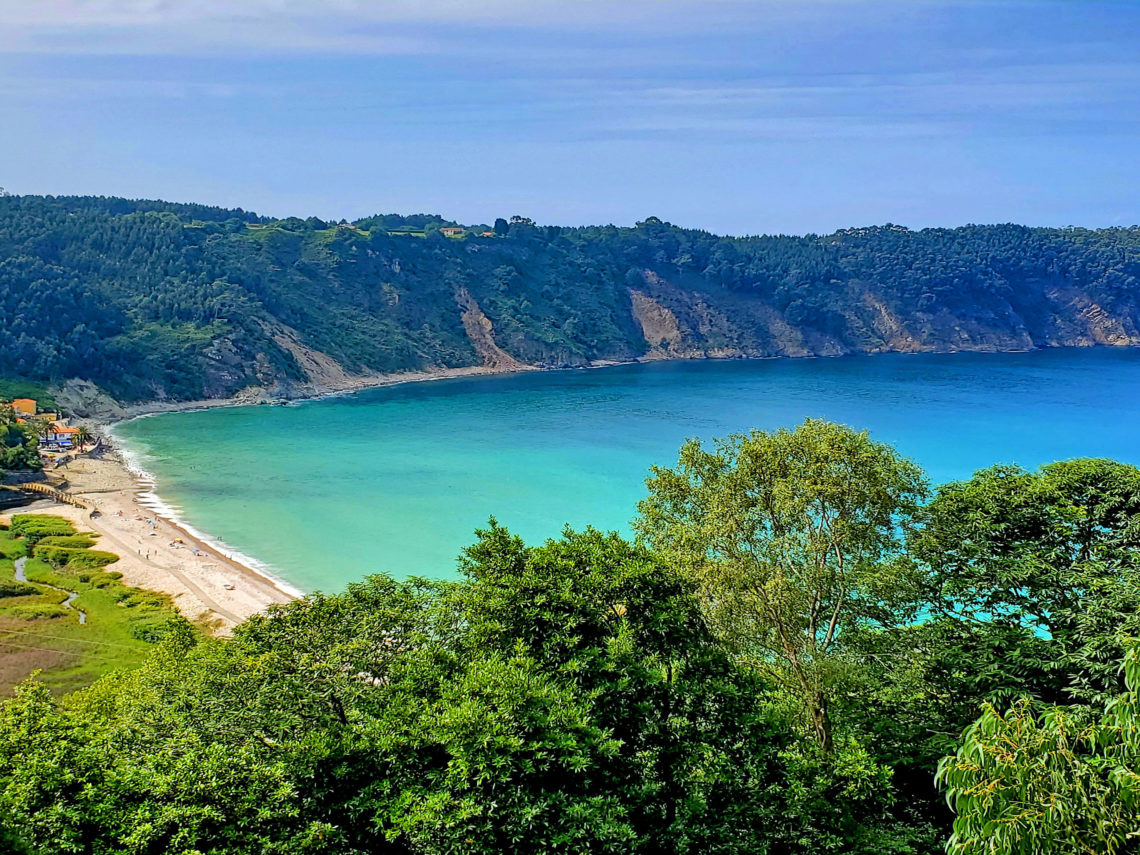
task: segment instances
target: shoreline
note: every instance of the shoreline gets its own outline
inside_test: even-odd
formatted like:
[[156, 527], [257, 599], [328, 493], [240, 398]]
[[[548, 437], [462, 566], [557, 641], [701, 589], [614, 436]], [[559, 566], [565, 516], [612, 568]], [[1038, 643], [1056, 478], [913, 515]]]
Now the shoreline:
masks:
[[229, 634], [238, 623], [274, 604], [285, 604], [299, 598], [302, 594], [268, 573], [246, 564], [232, 552], [178, 518], [169, 506], [148, 504], [147, 497], [155, 494], [150, 483], [131, 468], [119, 451], [113, 450], [97, 456], [74, 457], [58, 474], [66, 476], [69, 483], [67, 493], [78, 497], [100, 513], [93, 518], [90, 511], [42, 498], [11, 513], [46, 513], [67, 518], [81, 530], [90, 530], [100, 535], [97, 547], [120, 556], [108, 569], [121, 572], [126, 585], [168, 594], [176, 608], [188, 619], [218, 634]]
[[[115, 428], [124, 423], [152, 415], [243, 406], [277, 405], [350, 395], [374, 388], [438, 380], [525, 373], [518, 370], [484, 366], [469, 367], [366, 377], [288, 397], [253, 391], [225, 398], [180, 402], [154, 402], [124, 408], [121, 418], [89, 418], [92, 429], [102, 436], [106, 449], [97, 456], [83, 455], [72, 459], [58, 474], [65, 475], [69, 483], [66, 492], [79, 498], [100, 512], [92, 519], [89, 511], [42, 498], [16, 511], [20, 513], [48, 513], [67, 518], [79, 528], [99, 533], [101, 546], [121, 557], [110, 569], [121, 571], [125, 584], [167, 594], [182, 615], [218, 634], [229, 634], [237, 623], [276, 604], [286, 604], [305, 595], [276, 574], [273, 568], [188, 523], [155, 489], [155, 477], [136, 461]], [[595, 368], [635, 362], [605, 361], [581, 367]]]
[[[461, 367], [355, 377], [348, 382], [319, 386], [315, 385], [301, 386], [299, 394], [275, 394], [265, 389], [247, 389], [226, 398], [212, 398], [189, 401], [158, 401], [127, 406], [120, 417], [108, 418], [93, 417], [88, 420], [94, 428], [107, 431], [122, 423], [153, 415], [244, 406], [277, 406], [351, 395], [370, 389], [441, 380], [553, 371], [575, 369], [533, 367], [521, 370], [514, 368], [499, 368], [490, 366]], [[645, 360], [601, 361], [580, 366], [584, 368], [608, 367], [614, 365], [637, 364]]]
[[[180, 402], [154, 402], [125, 408], [122, 418], [89, 420], [108, 448], [99, 457], [85, 456], [74, 458], [65, 469], [69, 483], [67, 492], [81, 498], [99, 510], [100, 516], [92, 519], [87, 511], [47, 500], [38, 501], [19, 512], [52, 512], [106, 537], [122, 548], [124, 539], [113, 531], [122, 521], [141, 525], [140, 520], [114, 514], [137, 510], [155, 521], [160, 543], [170, 534], [167, 550], [177, 536], [192, 556], [195, 549], [209, 557], [196, 563], [211, 574], [188, 574], [186, 566], [172, 567], [169, 555], [163, 561], [135, 540], [135, 556], [119, 548], [120, 562], [112, 566], [122, 572], [125, 583], [169, 594], [180, 612], [190, 620], [213, 626], [216, 633], [227, 634], [242, 620], [275, 604], [284, 604], [303, 597], [304, 593], [279, 577], [271, 567], [190, 524], [156, 492], [154, 476], [138, 463], [114, 428], [130, 421], [160, 414], [246, 406], [270, 406], [345, 396], [375, 388], [470, 377], [501, 376], [539, 371], [582, 370], [663, 361], [652, 357], [632, 360], [600, 360], [576, 367], [523, 369], [477, 366], [366, 377], [292, 397], [275, 397], [260, 393], [234, 395], [228, 398]], [[89, 487], [84, 469], [100, 469], [117, 483], [109, 487]], [[209, 561], [220, 563], [243, 581], [229, 592], [221, 578]]]
[[261, 577], [292, 599], [298, 599], [304, 596], [303, 592], [278, 575], [273, 567], [240, 551], [228, 543], [197, 528], [183, 518], [178, 509], [166, 502], [156, 491], [156, 478], [137, 461], [122, 439], [109, 428], [104, 430], [104, 438], [109, 449], [107, 456], [130, 476], [135, 486], [133, 502], [182, 533], [184, 538], [189, 538], [196, 543], [200, 549], [209, 549], [216, 553], [220, 559], [247, 572]]
[[[178, 402], [154, 402], [124, 408], [119, 418], [89, 420], [90, 425], [108, 440], [112, 450], [102, 457], [77, 457], [65, 470], [71, 483], [68, 491], [99, 507], [102, 516], [91, 520], [85, 511], [45, 500], [31, 505], [31, 512], [49, 512], [64, 516], [121, 544], [123, 539], [114, 536], [106, 505], [114, 511], [144, 512], [156, 521], [161, 540], [180, 538], [192, 557], [194, 548], [208, 557], [192, 562], [200, 572], [188, 572], [184, 555], [151, 559], [143, 541], [136, 541], [136, 555], [122, 554], [120, 570], [129, 584], [170, 594], [179, 610], [190, 619], [212, 624], [224, 634], [240, 621], [273, 605], [291, 602], [305, 595], [275, 574], [273, 568], [188, 524], [155, 490], [155, 478], [132, 459], [123, 440], [114, 433], [118, 425], [140, 418], [164, 413], [259, 405], [278, 405], [351, 395], [369, 389], [439, 380], [556, 371], [582, 370], [668, 361], [693, 361], [693, 357], [667, 357], [652, 356], [626, 360], [603, 360], [562, 368], [531, 367], [527, 369], [476, 366], [360, 377], [323, 387], [312, 386], [296, 396], [273, 396], [265, 390], [251, 390], [226, 398]], [[109, 489], [84, 489], [83, 465], [117, 470], [116, 485]], [[778, 359], [782, 357], [702, 357], [718, 361]], [[134, 567], [145, 551], [144, 568]], [[237, 578], [226, 583], [226, 571]]]
[[244, 406], [279, 406], [351, 395], [372, 389], [440, 380], [597, 369], [669, 362], [720, 362], [858, 358], [892, 355], [900, 356], [978, 354], [1023, 354], [1049, 350], [1072, 349], [1084, 350], [1090, 347], [1129, 348], [1140, 345], [1049, 345], [1029, 348], [993, 349], [908, 350], [792, 355], [750, 355], [742, 353], [727, 355], [674, 355], [654, 353], [630, 359], [594, 360], [576, 366], [547, 366], [501, 367], [490, 365], [454, 367], [371, 375], [360, 375], [327, 384], [313, 382], [297, 386], [295, 392], [282, 393], [259, 387], [248, 387], [229, 397], [200, 399], [189, 401], [155, 401], [121, 407], [119, 414], [112, 416], [74, 416], [97, 430], [107, 431], [120, 424], [151, 415]]

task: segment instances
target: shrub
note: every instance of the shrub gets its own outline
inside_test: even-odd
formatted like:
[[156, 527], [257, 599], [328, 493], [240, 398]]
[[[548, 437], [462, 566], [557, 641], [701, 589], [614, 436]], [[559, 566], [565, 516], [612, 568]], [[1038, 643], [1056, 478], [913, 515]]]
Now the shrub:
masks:
[[[95, 570], [119, 561], [119, 556], [113, 553], [95, 550], [82, 550], [73, 555], [69, 564], [72, 569]], [[118, 573], [114, 578], [121, 578], [122, 573]]]
[[71, 549], [89, 549], [96, 544], [95, 534], [85, 532], [71, 535], [56, 535], [44, 537], [38, 542], [37, 546], [41, 548], [45, 546], [53, 546]]
[[30, 552], [41, 539], [53, 536], [67, 536], [75, 534], [75, 529], [69, 521], [57, 516], [38, 514], [21, 514], [12, 516], [10, 530], [13, 535], [23, 537]]
[[168, 598], [164, 595], [139, 589], [128, 588], [119, 596], [118, 604], [128, 608], [138, 608], [138, 607], [159, 609], [168, 605]]
[[75, 549], [42, 544], [35, 546], [34, 553], [35, 557], [45, 561], [57, 568], [68, 566], [76, 570], [90, 570], [97, 569], [118, 561], [118, 556], [112, 553], [83, 548]]
[[46, 603], [17, 605], [7, 611], [10, 616], [28, 621], [40, 619], [55, 619], [64, 617], [69, 613], [68, 609], [61, 605]]
[[153, 619], [143, 618], [133, 622], [130, 628], [131, 636], [135, 639], [150, 643], [156, 644], [167, 638], [175, 627], [185, 623], [181, 618], [162, 617]]
[[39, 589], [31, 585], [12, 580], [0, 580], [0, 598], [5, 598], [32, 595], [40, 593]]

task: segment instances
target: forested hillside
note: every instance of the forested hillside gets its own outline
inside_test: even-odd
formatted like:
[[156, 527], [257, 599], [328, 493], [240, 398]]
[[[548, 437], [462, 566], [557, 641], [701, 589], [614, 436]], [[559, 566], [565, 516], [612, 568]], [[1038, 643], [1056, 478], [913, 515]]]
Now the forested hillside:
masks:
[[[316, 594], [251, 617], [228, 638], [207, 638], [176, 619], [151, 628], [160, 643], [141, 667], [116, 670], [84, 690], [58, 699], [34, 676], [0, 702], [0, 852], [189, 855], [926, 855], [1135, 855], [1140, 813], [1140, 469], [1108, 460], [1081, 459], [1049, 464], [1036, 471], [998, 465], [932, 492], [917, 465], [850, 428], [810, 419], [793, 430], [754, 431], [709, 444], [685, 443], [674, 468], [653, 468], [635, 525], [637, 542], [587, 528], [532, 547], [492, 521], [460, 558], [462, 579], [447, 582], [372, 576], [335, 595]], [[43, 552], [45, 518], [17, 518], [0, 544], [0, 575], [19, 597], [13, 561]], [[6, 624], [6, 644], [30, 647], [67, 632], [60, 617]]]
[[891, 351], [1009, 350], [1046, 346], [1140, 343], [1140, 228], [1095, 230], [984, 226], [914, 231], [892, 226], [844, 230], [828, 236], [729, 238], [673, 226], [651, 217], [633, 228], [538, 226], [522, 217], [449, 235], [440, 230], [458, 225], [436, 216], [375, 216], [350, 224], [296, 219], [272, 220], [239, 210], [113, 198], [0, 197], [0, 376], [57, 382], [72, 378], [90, 379], [121, 401], [229, 396], [251, 386], [267, 395], [301, 394], [359, 375], [467, 366], [571, 366], [593, 361], [664, 357], [794, 356]]

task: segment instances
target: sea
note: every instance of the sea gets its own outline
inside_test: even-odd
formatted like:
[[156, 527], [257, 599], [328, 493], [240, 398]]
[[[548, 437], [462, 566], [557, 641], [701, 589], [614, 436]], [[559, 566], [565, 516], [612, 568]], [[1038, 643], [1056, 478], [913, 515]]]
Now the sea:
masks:
[[1073, 457], [1106, 457], [1140, 465], [1140, 348], [1073, 348], [999, 354], [978, 353], [856, 356], [833, 358], [664, 362], [411, 383], [280, 406], [257, 405], [154, 415], [119, 424], [113, 431], [132, 464], [154, 484], [151, 505], [203, 534], [222, 550], [267, 572], [297, 591], [335, 591], [372, 573], [457, 579], [458, 556], [492, 516], [530, 543], [557, 536], [565, 526], [629, 532], [651, 465], [673, 466], [681, 443], [692, 436], [706, 442], [735, 433], [795, 426], [810, 416], [842, 422], [892, 446], [922, 466], [934, 485], [958, 479], [998, 462], [1030, 467]]

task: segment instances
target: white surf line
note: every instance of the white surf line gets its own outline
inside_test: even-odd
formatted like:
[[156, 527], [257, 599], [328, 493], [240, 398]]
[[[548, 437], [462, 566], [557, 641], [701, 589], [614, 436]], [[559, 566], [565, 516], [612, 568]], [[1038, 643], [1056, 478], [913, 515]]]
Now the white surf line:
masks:
[[[294, 586], [283, 578], [277, 568], [238, 550], [228, 543], [197, 528], [186, 520], [181, 510], [165, 501], [156, 491], [157, 478], [141, 463], [140, 456], [113, 428], [125, 422], [119, 422], [104, 429], [106, 434], [114, 441], [113, 451], [118, 455], [126, 469], [137, 479], [139, 488], [138, 504], [167, 520], [227, 559], [241, 565], [270, 582], [284, 593], [298, 599], [305, 597], [305, 592]], [[134, 417], [145, 418], [160, 414], [153, 413]]]

